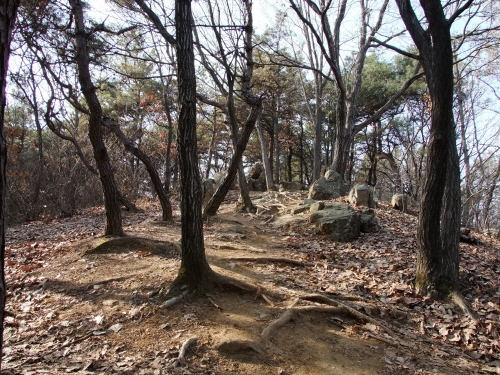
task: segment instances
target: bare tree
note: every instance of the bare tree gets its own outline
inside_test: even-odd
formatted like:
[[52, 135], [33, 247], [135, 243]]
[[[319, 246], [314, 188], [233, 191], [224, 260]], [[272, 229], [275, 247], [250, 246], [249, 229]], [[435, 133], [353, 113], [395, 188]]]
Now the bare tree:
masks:
[[76, 62], [78, 67], [78, 75], [82, 92], [89, 108], [89, 137], [93, 147], [94, 155], [104, 194], [105, 207], [107, 220], [106, 224], [105, 235], [123, 236], [122, 218], [119, 200], [119, 194], [113, 171], [110, 162], [107, 150], [103, 140], [102, 125], [103, 114], [101, 105], [96, 93], [96, 88], [93, 83], [90, 71], [90, 55], [88, 43], [89, 31], [85, 26], [82, 0], [70, 0], [71, 10], [75, 23]]
[[11, 40], [15, 22], [19, 1], [15, 0], [5, 0], [0, 3], [0, 369], [1, 367], [3, 340], [3, 327], [5, 307], [6, 289], [4, 269], [5, 251], [5, 214], [4, 210], [5, 206], [6, 182], [6, 169], [7, 157], [6, 142], [4, 130], [4, 119], [6, 100], [6, 90], [8, 66]]
[[417, 235], [418, 254], [416, 276], [416, 289], [423, 294], [429, 294], [439, 298], [445, 298], [451, 296], [459, 296], [459, 250], [460, 208], [460, 182], [459, 161], [456, 144], [455, 124], [453, 114], [453, 88], [454, 84], [453, 67], [453, 55], [451, 43], [450, 27], [455, 19], [471, 5], [472, 0], [467, 1], [447, 19], [440, 0], [422, 0], [420, 3], [425, 16], [426, 30], [417, 16], [409, 0], [396, 0], [400, 14], [419, 52], [418, 58], [424, 69], [432, 105], [431, 112], [431, 125], [427, 161], [426, 177], [421, 202]]
[[[215, 16], [211, 1], [208, 1], [209, 9], [209, 18], [212, 23], [211, 27], [214, 34], [218, 53], [211, 52], [212, 58], [221, 64], [224, 77], [220, 77], [218, 69], [209, 62], [205, 52], [198, 41], [198, 48], [203, 66], [207, 69], [215, 85], [225, 99], [225, 103], [207, 99], [201, 95], [197, 95], [200, 100], [221, 110], [231, 131], [234, 150], [226, 178], [209, 201], [204, 210], [204, 215], [215, 215], [237, 174], [239, 182], [241, 195], [241, 209], [245, 211], [251, 211], [255, 210], [250, 198], [241, 160], [250, 136], [256, 124], [262, 109], [262, 100], [254, 95], [251, 88], [251, 83], [254, 65], [252, 36], [253, 32], [253, 18], [251, 1], [243, 0], [245, 24], [241, 28], [243, 32], [243, 58], [240, 62], [237, 57], [241, 55], [237, 51], [242, 47], [234, 43], [231, 48], [226, 47]], [[236, 78], [241, 77], [241, 98], [251, 109], [239, 131], [236, 103]], [[235, 55], [233, 63], [229, 62], [229, 50], [233, 49]]]
[[202, 187], [198, 164], [196, 128], [196, 83], [193, 36], [192, 31], [192, 21], [191, 0], [176, 0], [175, 6], [177, 62], [178, 74], [179, 106], [180, 110], [178, 124], [178, 135], [179, 157], [181, 177], [181, 238], [182, 260], [178, 276], [174, 282], [171, 289], [181, 288], [186, 285], [195, 290], [206, 286], [206, 282], [212, 272], [205, 257], [203, 234], [202, 199]]

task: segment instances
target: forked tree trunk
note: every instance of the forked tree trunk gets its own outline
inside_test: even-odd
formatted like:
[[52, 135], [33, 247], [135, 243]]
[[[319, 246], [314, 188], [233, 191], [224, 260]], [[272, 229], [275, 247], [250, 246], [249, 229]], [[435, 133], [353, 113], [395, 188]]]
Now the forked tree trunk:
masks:
[[122, 236], [124, 235], [122, 224], [121, 208], [119, 202], [119, 195], [117, 186], [107, 150], [103, 140], [102, 125], [102, 108], [96, 93], [96, 88], [93, 84], [90, 72], [90, 60], [88, 46], [88, 38], [84, 21], [83, 6], [81, 0], [70, 0], [75, 23], [76, 60], [78, 68], [78, 77], [82, 92], [89, 108], [89, 129], [88, 133], [92, 145], [94, 156], [103, 190], [106, 214], [107, 219], [106, 224], [105, 235]]
[[149, 175], [155, 191], [162, 207], [162, 221], [171, 221], [173, 218], [171, 204], [165, 191], [158, 173], [153, 163], [149, 157], [129, 140], [114, 121], [108, 118], [103, 118], [103, 124], [111, 130], [120, 140], [126, 149], [140, 160], [145, 167]]
[[[452, 16], [452, 20], [447, 20], [440, 0], [420, 0], [428, 25], [428, 30], [423, 29], [412, 7], [410, 0], [396, 0], [402, 18], [419, 51], [427, 82], [432, 105], [431, 112], [431, 125], [426, 174], [420, 209], [417, 237], [418, 250], [416, 276], [416, 286], [418, 293], [431, 295], [437, 298], [444, 298], [459, 292], [460, 183], [459, 160], [456, 145], [456, 137], [453, 113], [453, 58], [451, 45], [450, 26], [459, 13]], [[466, 9], [468, 5], [458, 10], [460, 12]]]
[[3, 0], [0, 4], [0, 369], [1, 369], [3, 342], [3, 328], [6, 293], [6, 288], [4, 271], [5, 249], [5, 198], [7, 185], [6, 184], [6, 170], [7, 154], [6, 143], [4, 128], [6, 97], [6, 87], [11, 38], [17, 12], [19, 1], [15, 0]]
[[204, 208], [203, 216], [212, 216], [216, 214], [225, 197], [231, 186], [240, 165], [243, 152], [245, 151], [248, 140], [255, 126], [257, 119], [260, 115], [262, 109], [261, 105], [257, 105], [252, 107], [251, 111], [245, 122], [245, 124], [234, 150], [234, 153], [230, 163], [226, 177], [215, 193]]

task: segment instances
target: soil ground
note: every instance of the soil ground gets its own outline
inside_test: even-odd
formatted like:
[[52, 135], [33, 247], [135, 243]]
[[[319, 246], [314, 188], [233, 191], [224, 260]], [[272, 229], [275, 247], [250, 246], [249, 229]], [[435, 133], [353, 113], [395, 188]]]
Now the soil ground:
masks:
[[[498, 242], [483, 235], [481, 245], [464, 245], [464, 294], [483, 319], [478, 323], [462, 315], [450, 304], [433, 302], [414, 294], [411, 283], [414, 270], [416, 217], [392, 209], [382, 202], [375, 211], [379, 221], [379, 232], [361, 235], [359, 240], [343, 245], [315, 235], [309, 224], [285, 229], [273, 225], [277, 216], [287, 212], [305, 197], [302, 193], [275, 194], [258, 215], [234, 213], [234, 202], [228, 201], [204, 226], [207, 259], [215, 271], [261, 287], [263, 293], [251, 293], [236, 289], [219, 289], [195, 299], [186, 299], [164, 308], [162, 293], [154, 294], [162, 284], [174, 280], [180, 263], [178, 244], [180, 237], [180, 221], [169, 224], [160, 221], [158, 207], [151, 203], [143, 204], [141, 213], [124, 213], [125, 230], [129, 238], [94, 252], [85, 252], [102, 242], [103, 208], [90, 210], [70, 218], [29, 223], [8, 229], [7, 236], [6, 263], [9, 292], [4, 339], [3, 374], [257, 374], [261, 375], [312, 374], [451, 374], [500, 373], [498, 337], [499, 293]], [[263, 340], [262, 332], [285, 313], [293, 300], [312, 294], [319, 294], [354, 309], [360, 315], [314, 311], [298, 311]], [[177, 361], [182, 345], [193, 336], [197, 340], [187, 348], [185, 360]], [[301, 299], [296, 307], [326, 306]], [[253, 196], [254, 201], [267, 195], [262, 193]]]

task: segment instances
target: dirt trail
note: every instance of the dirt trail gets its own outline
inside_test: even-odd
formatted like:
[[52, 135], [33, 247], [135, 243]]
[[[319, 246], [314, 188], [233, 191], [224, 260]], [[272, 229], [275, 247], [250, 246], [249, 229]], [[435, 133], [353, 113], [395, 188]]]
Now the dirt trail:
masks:
[[[94, 244], [100, 221], [93, 216], [88, 219], [95, 225], [72, 239], [56, 237], [63, 226], [82, 218], [73, 218], [63, 223], [39, 224], [38, 235], [33, 223], [24, 233], [30, 233], [29, 245], [18, 228], [13, 228], [9, 250], [12, 258], [21, 261], [15, 249], [35, 252], [30, 257], [41, 266], [30, 269], [11, 263], [9, 310], [16, 315], [6, 321], [4, 368], [15, 374], [54, 374], [63, 373], [92, 374], [328, 374], [467, 374], [480, 368], [482, 364], [465, 358], [461, 350], [450, 348], [421, 332], [421, 325], [413, 305], [402, 307], [389, 300], [391, 295], [383, 277], [406, 277], [408, 270], [387, 265], [394, 275], [385, 275], [384, 260], [356, 261], [368, 247], [378, 243], [380, 256], [384, 256], [392, 244], [377, 242], [393, 230], [405, 238], [404, 227], [393, 228], [381, 221], [381, 232], [372, 238], [364, 237], [349, 249], [347, 244], [330, 244], [314, 236], [308, 228], [299, 228], [302, 233], [273, 227], [267, 216], [245, 215], [232, 212], [232, 205], [225, 205], [220, 214], [205, 224], [205, 242], [208, 259], [215, 270], [280, 293], [281, 297], [261, 298], [257, 295], [236, 290], [219, 290], [195, 300], [186, 300], [167, 308], [161, 307], [161, 296], [149, 297], [162, 283], [174, 280], [180, 261], [177, 243], [180, 236], [180, 223], [168, 224], [157, 221], [158, 211], [127, 215], [127, 235], [163, 242], [162, 251], [153, 251], [155, 242], [131, 242], [94, 254], [82, 255], [83, 251]], [[338, 300], [374, 321], [362, 321], [350, 315], [301, 310], [264, 340], [260, 340], [263, 330], [283, 315], [293, 298], [316, 292]], [[188, 348], [185, 361], [180, 367], [171, 367], [179, 354], [180, 347], [191, 337], [196, 337], [196, 343]], [[281, 213], [301, 200], [300, 194], [284, 201]], [[366, 268], [373, 271], [363, 283], [356, 279], [355, 273], [368, 273]], [[297, 307], [325, 306], [301, 300]], [[258, 342], [259, 346], [235, 346], [236, 339], [243, 343]], [[397, 337], [390, 337], [382, 326], [391, 327]], [[51, 234], [41, 235], [52, 227], [54, 242], [49, 246]], [[397, 262], [395, 254], [387, 254], [387, 258]], [[259, 258], [258, 262], [240, 258]], [[386, 283], [398, 287], [391, 279]]]

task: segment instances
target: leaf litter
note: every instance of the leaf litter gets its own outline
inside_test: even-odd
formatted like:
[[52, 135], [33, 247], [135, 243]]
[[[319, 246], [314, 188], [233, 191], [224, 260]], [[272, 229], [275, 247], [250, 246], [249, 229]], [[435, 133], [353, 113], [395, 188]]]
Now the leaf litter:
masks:
[[[7, 229], [6, 272], [8, 296], [4, 338], [4, 368], [16, 374], [63, 373], [169, 374], [173, 373], [222, 374], [226, 373], [297, 374], [303, 373], [434, 374], [500, 373], [500, 289], [499, 240], [474, 232], [482, 245], [461, 244], [461, 272], [462, 293], [480, 317], [477, 321], [461, 314], [453, 304], [432, 301], [415, 294], [412, 283], [416, 258], [416, 217], [393, 210], [382, 201], [376, 211], [380, 229], [349, 243], [335, 243], [315, 235], [311, 227], [288, 229], [275, 228], [267, 215], [233, 214], [231, 205], [224, 206], [221, 213], [205, 225], [206, 250], [210, 263], [265, 285], [303, 293], [319, 293], [338, 299], [389, 327], [397, 334], [397, 341], [390, 337], [376, 324], [317, 313], [305, 317], [303, 313], [273, 337], [264, 357], [255, 358], [247, 353], [227, 356], [213, 349], [223, 335], [244, 339], [255, 335], [266, 324], [278, 317], [281, 301], [259, 302], [254, 296], [214, 294], [201, 301], [187, 301], [170, 308], [161, 308], [159, 297], [149, 297], [165, 281], [173, 280], [180, 263], [179, 253], [163, 257], [133, 250], [82, 257], [81, 242], [102, 236], [103, 207], [83, 211], [71, 218], [29, 223]], [[180, 236], [178, 223], [164, 225], [158, 221], [159, 206], [148, 202], [141, 213], [125, 213], [124, 224], [127, 234], [175, 242]], [[285, 213], [304, 197], [299, 194], [287, 193], [277, 200], [280, 212]], [[305, 266], [290, 263], [232, 260], [257, 254], [276, 258], [287, 258]], [[177, 360], [183, 344], [194, 336], [199, 338], [182, 361]], [[233, 235], [235, 221], [247, 229]], [[333, 358], [328, 363], [325, 353]]]

